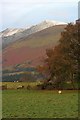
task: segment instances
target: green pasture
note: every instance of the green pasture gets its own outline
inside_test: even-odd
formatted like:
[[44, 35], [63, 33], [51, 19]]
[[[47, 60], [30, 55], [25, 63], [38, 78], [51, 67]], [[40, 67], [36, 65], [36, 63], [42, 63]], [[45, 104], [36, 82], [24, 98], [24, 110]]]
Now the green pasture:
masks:
[[32, 90], [23, 89], [19, 90], [3, 90], [2, 93], [2, 101], [3, 105], [2, 110], [2, 114], [3, 118], [74, 118], [78, 117], [78, 92], [76, 91], [71, 90], [73, 91], [65, 90], [67, 91], [62, 91], [62, 94], [59, 94], [58, 91], [39, 90]]

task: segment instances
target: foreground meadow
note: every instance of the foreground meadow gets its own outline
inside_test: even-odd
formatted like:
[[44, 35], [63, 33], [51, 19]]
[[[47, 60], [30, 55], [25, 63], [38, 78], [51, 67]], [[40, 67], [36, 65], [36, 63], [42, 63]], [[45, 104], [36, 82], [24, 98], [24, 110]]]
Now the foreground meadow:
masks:
[[3, 118], [74, 118], [78, 117], [78, 92], [76, 91], [62, 91], [62, 94], [58, 94], [58, 91], [51, 91], [43, 90], [45, 91], [39, 90], [28, 90], [22, 89], [24, 90], [3, 90], [2, 95], [3, 108], [2, 112]]

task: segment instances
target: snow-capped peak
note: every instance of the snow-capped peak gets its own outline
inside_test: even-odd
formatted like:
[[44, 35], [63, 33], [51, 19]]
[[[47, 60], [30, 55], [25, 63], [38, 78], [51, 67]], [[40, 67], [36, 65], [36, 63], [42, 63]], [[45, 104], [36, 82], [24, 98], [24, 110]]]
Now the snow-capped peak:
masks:
[[51, 20], [46, 20], [41, 23], [47, 24], [58, 25], [64, 24], [68, 24], [64, 22], [62, 22]]
[[18, 33], [24, 31], [24, 29], [20, 28], [22, 29], [18, 28], [7, 28], [7, 29], [2, 32], [1, 31], [1, 36], [6, 36], [4, 37], [10, 36], [16, 33]]
[[[68, 24], [64, 22], [60, 22], [51, 20], [46, 20], [44, 21], [43, 21], [40, 23], [33, 26], [28, 26], [24, 28], [8, 28], [2, 32], [0, 32], [0, 36], [1, 36], [5, 37], [14, 35], [18, 33], [22, 33], [27, 30], [28, 30], [28, 29], [32, 31], [32, 33], [40, 31], [49, 27], [51, 27], [57, 25], [63, 25]], [[31, 32], [30, 31], [30, 33], [31, 33]]]
[[37, 30], [35, 31], [39, 31], [47, 28], [50, 27], [57, 25], [64, 25], [68, 23], [61, 22], [50, 20], [46, 20], [32, 27], [35, 29]]
[[45, 29], [49, 27], [51, 27], [57, 25], [64, 25], [68, 24], [64, 22], [60, 22], [51, 20], [46, 20], [36, 25], [37, 29], [41, 30], [39, 29]]

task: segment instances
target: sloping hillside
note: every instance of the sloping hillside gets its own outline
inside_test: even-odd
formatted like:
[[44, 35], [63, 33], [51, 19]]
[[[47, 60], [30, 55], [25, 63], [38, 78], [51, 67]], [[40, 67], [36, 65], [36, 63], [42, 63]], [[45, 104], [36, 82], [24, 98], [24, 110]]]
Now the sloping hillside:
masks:
[[15, 42], [11, 44], [7, 47], [4, 49], [3, 50], [3, 66], [6, 67], [13, 65], [11, 66], [13, 66], [17, 64], [21, 64], [25, 62], [27, 66], [28, 65], [33, 66], [40, 64], [40, 63], [42, 59], [45, 54], [45, 50], [48, 48], [53, 47], [57, 44], [58, 44], [58, 40], [60, 39], [61, 33], [64, 29], [66, 25], [55, 25], [57, 26], [50, 27], [41, 31], [35, 33], [30, 35], [27, 37], [26, 38], [24, 37]]

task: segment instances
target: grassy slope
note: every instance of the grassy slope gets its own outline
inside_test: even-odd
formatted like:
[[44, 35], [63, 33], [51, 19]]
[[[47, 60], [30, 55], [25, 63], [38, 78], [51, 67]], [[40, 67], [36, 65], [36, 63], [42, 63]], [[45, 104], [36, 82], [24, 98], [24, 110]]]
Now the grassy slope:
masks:
[[50, 47], [53, 46], [53, 47], [57, 44], [59, 39], [60, 39], [61, 33], [64, 30], [65, 26], [66, 25], [61, 25], [57, 26], [51, 27], [36, 33], [31, 35], [26, 38], [24, 38], [10, 45], [6, 48], [3, 51], [3, 66], [7, 66], [6, 67], [8, 66], [17, 64], [22, 63], [27, 60], [29, 61], [32, 60], [32, 65], [34, 66], [36, 64], [40, 64], [38, 63], [40, 60], [39, 56], [40, 57], [41, 57], [45, 55], [45, 49]]
[[55, 46], [60, 38], [62, 30], [63, 31], [65, 27], [65, 25], [59, 25], [57, 26], [51, 27], [46, 29], [39, 32], [37, 32], [31, 35], [26, 38], [24, 38], [19, 41], [15, 42], [12, 46], [14, 48], [18, 48], [27, 46], [30, 47], [40, 47], [50, 45], [53, 43], [54, 47]]
[[57, 91], [36, 91], [20, 90], [4, 90], [2, 96], [3, 94], [3, 118], [10, 118], [12, 117], [17, 118], [15, 117], [22, 118], [76, 118], [78, 115], [78, 95], [77, 91], [63, 91], [62, 94], [58, 94]]

